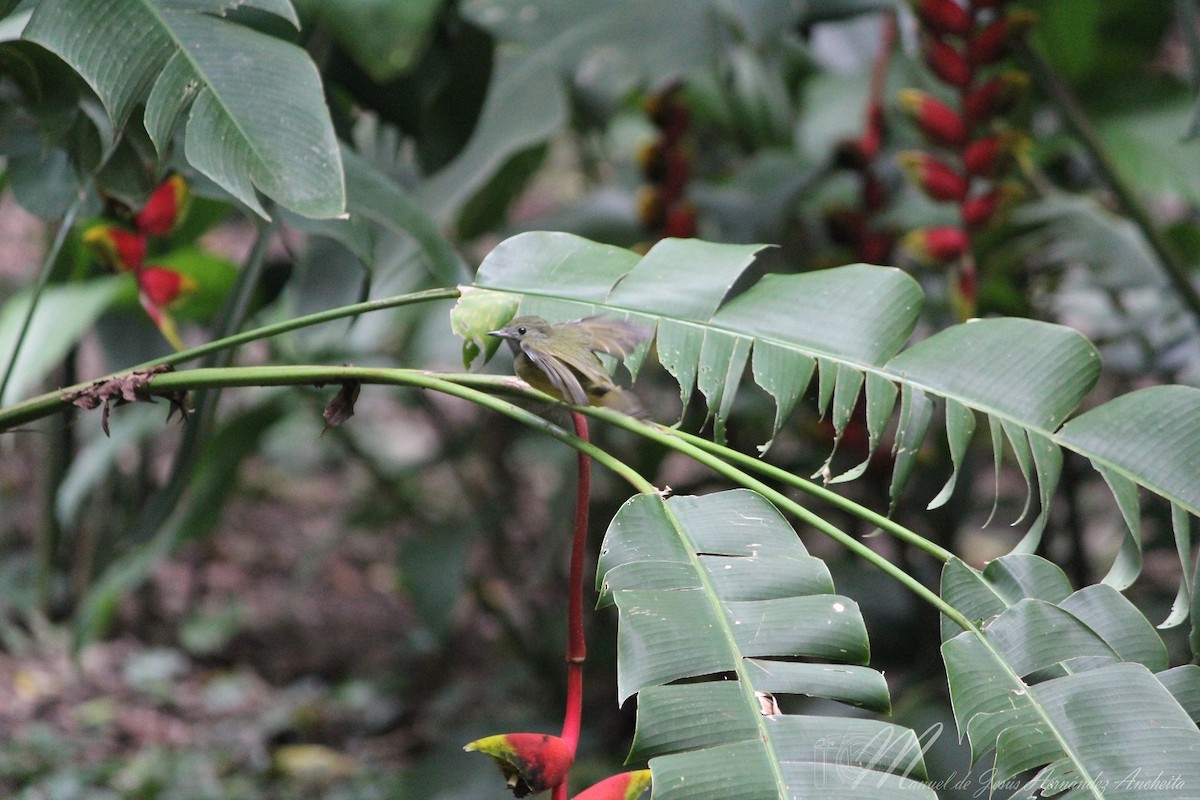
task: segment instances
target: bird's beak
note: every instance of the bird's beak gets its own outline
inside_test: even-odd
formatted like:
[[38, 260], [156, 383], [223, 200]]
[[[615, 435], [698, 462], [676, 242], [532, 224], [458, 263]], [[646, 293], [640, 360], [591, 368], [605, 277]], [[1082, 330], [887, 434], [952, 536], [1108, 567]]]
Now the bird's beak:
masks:
[[503, 328], [498, 330], [488, 332], [487, 335], [492, 336], [499, 338], [506, 339], [511, 338], [510, 333], [507, 328]]

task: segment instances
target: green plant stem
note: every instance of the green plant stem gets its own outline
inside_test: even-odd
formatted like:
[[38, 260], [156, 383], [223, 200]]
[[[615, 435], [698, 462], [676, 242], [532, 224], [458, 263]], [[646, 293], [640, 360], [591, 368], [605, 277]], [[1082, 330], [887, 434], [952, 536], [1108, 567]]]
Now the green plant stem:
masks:
[[155, 375], [148, 380], [146, 391], [150, 394], [169, 395], [179, 391], [193, 391], [202, 389], [259, 386], [320, 386], [356, 381], [367, 384], [408, 386], [432, 390], [464, 399], [514, 419], [578, 450], [624, 479], [639, 493], [656, 493], [657, 489], [636, 471], [607, 452], [533, 413], [467, 384], [483, 385], [491, 390], [529, 397], [546, 398], [511, 379], [499, 376], [440, 374], [414, 369], [337, 366], [249, 366], [245, 367], [206, 368]]
[[683, 440], [723, 459], [761, 473], [854, 515], [907, 543], [925, 552], [943, 563], [954, 556], [950, 551], [885, 516], [872, 511], [820, 485], [756, 458], [720, 445], [702, 437], [678, 430], [673, 430], [673, 434]]
[[[264, 326], [248, 331], [223, 337], [201, 345], [154, 359], [97, 379], [105, 380], [120, 374], [162, 366], [173, 366], [247, 343], [280, 335], [296, 330], [375, 311], [438, 300], [453, 299], [459, 296], [459, 289], [451, 287], [435, 289], [363, 302], [311, 314]], [[84, 389], [96, 381], [91, 380], [42, 394], [0, 410], [0, 432], [42, 417], [66, 405], [62, 395]]]
[[[755, 490], [805, 523], [813, 527], [890, 576], [967, 631], [978, 631], [969, 620], [930, 589], [861, 542], [763, 482], [680, 436], [677, 430], [658, 424], [648, 424], [607, 409], [588, 408], [583, 412], [639, 434], [682, 453], [739, 484]], [[864, 510], [854, 504], [845, 507], [857, 514]]]
[[1041, 54], [1023, 40], [1018, 43], [1017, 53], [1044, 93], [1054, 101], [1070, 128], [1083, 146], [1126, 214], [1140, 229], [1184, 304], [1200, 325], [1200, 295], [1191, 282], [1188, 265], [1158, 229], [1132, 187], [1122, 178], [1099, 135], [1071, 91]]

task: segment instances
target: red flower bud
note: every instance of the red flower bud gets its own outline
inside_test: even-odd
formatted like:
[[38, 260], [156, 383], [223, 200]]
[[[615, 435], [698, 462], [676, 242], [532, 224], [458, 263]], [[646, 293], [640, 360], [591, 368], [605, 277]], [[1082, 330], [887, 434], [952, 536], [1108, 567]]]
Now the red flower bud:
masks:
[[969, 13], [954, 0], [919, 0], [916, 11], [923, 24], [934, 32], [960, 35], [964, 35], [969, 32], [972, 26], [972, 19]]
[[943, 81], [955, 87], [964, 87], [971, 83], [973, 76], [973, 70], [971, 65], [963, 54], [957, 49], [939, 38], [931, 36], [926, 38], [924, 56], [926, 62], [933, 72]]
[[966, 196], [968, 189], [968, 179], [943, 162], [926, 153], [919, 151], [906, 151], [898, 155], [898, 161], [912, 182], [933, 199], [944, 201], [960, 201]]
[[930, 266], [940, 266], [960, 258], [969, 246], [969, 239], [965, 231], [957, 227], [948, 226], [913, 230], [904, 236], [900, 245], [903, 250], [921, 263]]
[[964, 113], [969, 124], [978, 124], [994, 117], [1006, 115], [1022, 103], [1029, 89], [1029, 78], [1025, 73], [1011, 69], [984, 83], [966, 95], [963, 105]]
[[967, 42], [967, 60], [975, 66], [984, 66], [995, 62], [1007, 55], [1011, 44], [1015, 38], [1033, 25], [1037, 19], [1037, 14], [1026, 11], [1017, 11], [999, 18], [985, 27]]
[[176, 228], [186, 214], [190, 199], [190, 190], [187, 183], [182, 176], [176, 174], [170, 176], [155, 189], [146, 203], [135, 216], [135, 221], [138, 228], [143, 233], [156, 236], [166, 236]]
[[690, 238], [695, 237], [697, 232], [696, 223], [696, 211], [690, 203], [683, 201], [670, 208], [667, 212], [665, 221], [663, 225], [663, 236], [674, 238]]
[[991, 178], [1003, 172], [1011, 165], [1016, 151], [1025, 139], [1018, 132], [1006, 132], [981, 138], [971, 142], [964, 151], [963, 156], [964, 165], [968, 174]]
[[129, 272], [139, 269], [143, 264], [146, 252], [146, 240], [143, 234], [103, 224], [90, 226], [83, 236], [83, 241], [95, 258], [107, 269], [114, 272]]
[[901, 107], [916, 123], [928, 140], [932, 143], [947, 147], [957, 147], [962, 145], [967, 136], [967, 129], [961, 117], [951, 108], [927, 93], [913, 89], [905, 89], [899, 93], [898, 100]]
[[481, 752], [493, 758], [499, 766], [508, 786], [517, 798], [551, 789], [565, 779], [574, 757], [570, 746], [561, 738], [547, 734], [529, 733], [515, 733], [486, 737], [467, 744], [463, 750]]
[[1018, 200], [1023, 196], [1024, 191], [1020, 184], [1007, 182], [981, 195], [965, 200], [961, 206], [960, 213], [964, 224], [970, 228], [980, 228], [999, 218]]
[[637, 800], [651, 784], [651, 770], [638, 770], [612, 776], [594, 785], [575, 796], [574, 800]]
[[147, 266], [137, 271], [137, 281], [139, 292], [155, 306], [162, 308], [168, 307], [178, 301], [183, 299], [198, 287], [195, 280], [174, 270], [156, 266]]

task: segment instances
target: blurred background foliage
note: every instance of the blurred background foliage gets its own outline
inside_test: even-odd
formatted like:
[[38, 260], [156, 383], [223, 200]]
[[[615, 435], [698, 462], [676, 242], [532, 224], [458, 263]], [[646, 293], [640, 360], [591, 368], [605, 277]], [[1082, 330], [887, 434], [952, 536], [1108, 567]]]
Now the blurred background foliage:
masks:
[[[496, 797], [490, 765], [460, 753], [461, 743], [498, 730], [547, 729], [561, 711], [565, 578], [574, 455], [542, 437], [442, 396], [365, 388], [352, 423], [324, 431], [320, 412], [331, 391], [262, 389], [209, 394], [208, 436], [183, 435], [153, 406], [116, 409], [108, 438], [91, 415], [65, 414], [3, 438], [0, 483], [0, 788], [16, 798]], [[4, 385], [4, 404], [170, 352], [138, 304], [134, 278], [101, 271], [80, 239], [90, 221], [124, 218], [172, 168], [187, 177], [195, 198], [186, 221], [147, 257], [195, 279], [199, 290], [173, 311], [186, 343], [363, 299], [464, 282], [498, 240], [522, 230], [560, 230], [639, 249], [666, 235], [779, 245], [771, 268], [804, 271], [863, 259], [835, 222], [863, 202], [844, 144], [861, 138], [888, 14], [899, 14], [881, 93], [887, 127], [876, 175], [889, 200], [871, 223], [900, 234], [954, 219], [903, 181], [894, 154], [922, 143], [896, 106], [901, 88], [935, 90], [911, 7], [886, 0], [623, 0], [598, 4], [556, 0], [295, 0], [299, 28], [254, 7], [232, 12], [237, 24], [300, 45], [316, 64], [343, 159], [348, 219], [314, 220], [275, 205], [267, 223], [168, 146], [161, 161], [137, 113], [120, 138], [91, 88], [57, 56], [19, 36], [37, 1], [0, 3], [0, 151], [3, 161], [0, 351], [8, 362], [34, 286], [43, 284], [28, 338]], [[1158, 381], [1200, 385], [1200, 316], [1164, 265], [1178, 263], [1194, 288], [1200, 259], [1200, 14], [1192, 0], [1029, 0], [1011, 5], [1037, 13], [1023, 58], [1033, 90], [1009, 121], [1032, 134], [1020, 171], [1027, 199], [974, 240], [978, 279], [974, 313], [1030, 316], [1075, 326], [1103, 349], [1105, 397]], [[898, 722], [928, 732], [950, 724], [934, 613], [825, 541], [801, 532], [812, 552], [828, 560], [839, 590], [864, 606], [876, 666], [888, 674]], [[324, 325], [242, 349], [243, 363], [356, 363], [459, 369], [459, 347], [442, 303]], [[970, 455], [957, 495], [936, 512], [924, 509], [949, 470], [945, 448], [930, 442], [896, 519], [977, 564], [1009, 550], [1024, 497], [1020, 474], [1002, 474], [995, 490], [986, 450]], [[1044, 549], [1080, 586], [1102, 575], [1121, 539], [1121, 517], [1099, 480], [1069, 456]], [[579, 785], [614, 771], [628, 746], [633, 714], [614, 705], [614, 615], [593, 616]], [[722, 485], [703, 469], [621, 432], [597, 430], [602, 444], [675, 493], [704, 493]], [[1151, 620], [1167, 617], [1178, 571], [1165, 508], [1147, 523], [1146, 573], [1131, 595]], [[785, 469], [808, 476], [824, 463], [833, 433], [809, 405], [776, 439], [771, 455]], [[929, 296], [923, 336], [956, 318], [951, 274], [887, 242], [876, 260], [910, 269]], [[742, 391], [728, 435], [736, 448], [753, 453], [774, 419], [768, 397]], [[637, 389], [655, 419], [702, 427], [702, 408], [682, 408], [671, 381], [647, 369]], [[625, 487], [601, 472], [592, 497], [595, 543], [625, 495]], [[842, 489], [869, 507], [887, 507], [887, 459]], [[946, 729], [929, 752], [931, 774], [963, 778], [966, 758]], [[936, 581], [936, 565], [882, 537], [870, 541], [911, 573]], [[844, 436], [834, 464], [858, 464], [867, 445], [862, 422]], [[252, 265], [254, 274], [240, 320], [218, 311]], [[65, 243], [44, 273], [37, 266], [57, 232]], [[1001, 522], [982, 528], [996, 490]], [[1165, 632], [1179, 661], [1185, 632]], [[858, 519], [836, 522], [866, 535]]]

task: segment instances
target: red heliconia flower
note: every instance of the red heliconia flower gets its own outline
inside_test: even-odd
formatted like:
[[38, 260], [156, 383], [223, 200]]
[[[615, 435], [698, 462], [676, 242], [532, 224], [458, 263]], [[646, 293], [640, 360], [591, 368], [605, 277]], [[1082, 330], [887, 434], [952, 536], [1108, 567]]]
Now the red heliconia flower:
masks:
[[971, 142], [963, 152], [964, 165], [968, 174], [992, 178], [1004, 172], [1012, 162], [1015, 151], [1024, 139], [1021, 134], [1010, 131], [981, 138]]
[[95, 258], [107, 269], [114, 272], [132, 272], [142, 267], [146, 252], [146, 239], [143, 233], [125, 230], [117, 227], [103, 224], [96, 224], [87, 229], [83, 236], [83, 241]]
[[912, 182], [933, 199], [943, 201], [959, 201], [966, 197], [968, 189], [968, 182], [967, 178], [943, 162], [929, 154], [921, 151], [906, 151], [898, 155], [898, 161]]
[[617, 774], [597, 783], [575, 796], [574, 800], [636, 800], [644, 794], [651, 784], [651, 770], [638, 770]]
[[962, 145], [967, 137], [967, 128], [960, 115], [944, 103], [925, 92], [914, 89], [904, 89], [897, 95], [901, 107], [914, 121], [928, 140], [932, 143], [947, 147], [957, 147]]
[[934, 73], [943, 81], [955, 87], [965, 87], [971, 83], [973, 76], [973, 69], [964, 54], [954, 47], [936, 36], [928, 36], [925, 41], [925, 61]]
[[1028, 91], [1029, 79], [1025, 73], [1015, 70], [1009, 70], [991, 79], [970, 91], [965, 97], [963, 103], [964, 116], [968, 124], [976, 124], [984, 122], [998, 115], [1002, 116], [1008, 114], [1022, 102]]
[[993, 63], [1007, 55], [1011, 44], [1017, 36], [1033, 25], [1037, 18], [1036, 13], [1025, 11], [1018, 11], [1000, 17], [985, 27], [967, 42], [967, 59], [974, 66], [985, 66]]
[[966, 35], [971, 29], [973, 21], [971, 15], [954, 0], [918, 0], [916, 11], [920, 19], [926, 27], [935, 32], [959, 35]]
[[197, 289], [196, 280], [168, 268], [155, 266], [146, 266], [136, 271], [139, 302], [152, 321], [172, 346], [177, 350], [182, 350], [183, 346], [173, 319], [167, 310]]
[[1025, 193], [1021, 185], [1013, 182], [1006, 182], [981, 195], [966, 200], [961, 204], [960, 213], [964, 224], [971, 228], [980, 228], [992, 222], [1009, 209]]
[[553, 735], [534, 733], [513, 733], [487, 737], [468, 743], [463, 750], [481, 752], [493, 758], [499, 766], [508, 786], [518, 798], [550, 789], [561, 783], [567, 775], [574, 757], [571, 747], [561, 738]]
[[155, 189], [146, 203], [135, 216], [135, 221], [138, 228], [143, 233], [156, 236], [166, 236], [176, 228], [186, 214], [190, 199], [190, 188], [182, 176], [175, 174], [167, 178]]
[[694, 238], [697, 232], [696, 223], [696, 210], [690, 203], [683, 201], [670, 208], [667, 212], [663, 228], [663, 236], [674, 238]]
[[963, 229], [953, 226], [918, 229], [913, 231], [904, 236], [901, 242], [901, 248], [919, 262], [929, 266], [939, 266], [959, 259], [969, 246], [969, 239]]
[[137, 282], [139, 290], [151, 303], [161, 308], [167, 307], [184, 298], [196, 289], [197, 285], [194, 279], [171, 269], [155, 266], [147, 266], [137, 271]]

